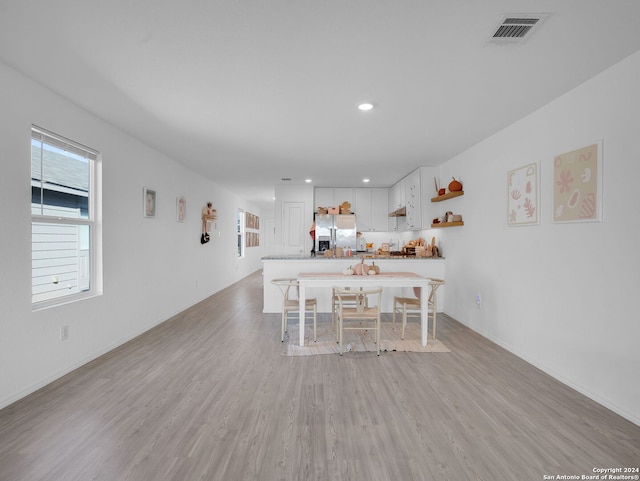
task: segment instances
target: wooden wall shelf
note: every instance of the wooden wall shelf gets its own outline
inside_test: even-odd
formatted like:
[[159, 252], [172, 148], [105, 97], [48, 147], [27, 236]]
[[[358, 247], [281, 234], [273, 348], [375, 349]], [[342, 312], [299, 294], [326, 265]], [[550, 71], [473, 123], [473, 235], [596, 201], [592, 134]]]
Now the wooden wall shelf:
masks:
[[443, 228], [448, 227], [463, 226], [465, 222], [461, 221], [459, 222], [445, 222], [433, 224], [431, 224], [431, 228]]
[[464, 195], [464, 191], [454, 191], [456, 192], [451, 192], [432, 198], [431, 197], [431, 202], [439, 202], [456, 197]]

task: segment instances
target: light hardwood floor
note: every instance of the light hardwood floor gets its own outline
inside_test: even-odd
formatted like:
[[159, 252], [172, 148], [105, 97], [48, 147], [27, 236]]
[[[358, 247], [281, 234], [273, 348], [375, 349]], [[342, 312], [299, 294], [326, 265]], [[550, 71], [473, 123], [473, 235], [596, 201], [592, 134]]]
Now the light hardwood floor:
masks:
[[31, 395], [0, 411], [0, 481], [58, 481], [325, 480], [329, 481], [352, 480], [484, 480], [488, 481], [543, 480], [545, 475], [590, 475], [596, 467], [632, 467], [640, 465], [640, 428], [558, 382], [446, 316], [439, 316], [438, 336], [453, 352], [432, 354], [402, 353], [356, 353], [286, 358], [280, 338], [280, 316], [262, 313], [262, 277], [258, 272], [180, 314], [134, 340]]

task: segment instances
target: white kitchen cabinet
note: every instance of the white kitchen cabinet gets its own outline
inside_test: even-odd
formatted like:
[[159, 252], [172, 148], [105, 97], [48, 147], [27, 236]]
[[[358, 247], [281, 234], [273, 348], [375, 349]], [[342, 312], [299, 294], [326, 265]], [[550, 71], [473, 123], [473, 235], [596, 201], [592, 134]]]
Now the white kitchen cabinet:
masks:
[[406, 226], [406, 230], [420, 230], [422, 227], [421, 185], [421, 169], [417, 169], [403, 179], [405, 180]]
[[388, 214], [387, 210], [388, 206], [388, 188], [372, 188], [372, 197], [371, 201], [372, 211], [372, 226], [374, 231], [379, 231], [383, 232], [388, 230]]
[[353, 188], [354, 196], [354, 210], [356, 217], [357, 229], [361, 232], [372, 232], [377, 231], [384, 232], [388, 231], [388, 189], [384, 188]]
[[332, 207], [334, 202], [333, 198], [334, 194], [334, 188], [314, 188], [314, 212], [317, 212], [318, 207], [324, 207], [322, 208]]
[[363, 188], [354, 188], [355, 208], [357, 230], [361, 232], [371, 231], [372, 225], [371, 190], [373, 189]]
[[314, 210], [316, 212], [318, 207], [338, 207], [345, 201], [352, 205], [352, 212], [354, 209], [354, 196], [353, 191], [355, 190], [351, 188], [314, 188]]
[[345, 201], [351, 204], [353, 212], [354, 200], [353, 188], [334, 188], [334, 199], [335, 207], [340, 206]]
[[403, 207], [405, 207], [406, 203], [405, 184], [405, 177], [391, 187], [390, 191], [389, 200], [389, 213]]
[[391, 216], [390, 214], [406, 207], [405, 190], [405, 179], [402, 179], [391, 187], [389, 191], [388, 210], [388, 230], [392, 232], [403, 232], [406, 228], [406, 218], [405, 214]]

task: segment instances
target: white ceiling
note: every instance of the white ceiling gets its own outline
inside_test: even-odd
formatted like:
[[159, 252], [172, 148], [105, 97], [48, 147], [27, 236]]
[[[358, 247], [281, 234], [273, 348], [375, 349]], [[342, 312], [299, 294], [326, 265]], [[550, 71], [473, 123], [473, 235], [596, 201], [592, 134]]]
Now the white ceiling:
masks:
[[[315, 186], [360, 186], [362, 177], [371, 177], [370, 186], [389, 186], [418, 166], [438, 165], [554, 99], [627, 56], [640, 49], [640, 0], [231, 0], [0, 0], [0, 60], [168, 155], [255, 202], [269, 201], [284, 176], [292, 178], [291, 184], [301, 184], [309, 176]], [[504, 14], [549, 13], [548, 19], [524, 44], [512, 46], [487, 45], [485, 41]], [[365, 99], [378, 105], [368, 113], [359, 112], [355, 105]]]

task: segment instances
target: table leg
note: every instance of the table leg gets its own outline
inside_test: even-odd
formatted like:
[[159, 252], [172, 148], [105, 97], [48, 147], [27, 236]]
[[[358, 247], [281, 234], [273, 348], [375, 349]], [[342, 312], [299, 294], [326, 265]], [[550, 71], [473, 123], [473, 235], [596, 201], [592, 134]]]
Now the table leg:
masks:
[[305, 320], [306, 314], [305, 310], [306, 302], [306, 289], [304, 284], [300, 282], [298, 295], [299, 299], [299, 345], [304, 347], [305, 329]]
[[420, 297], [421, 315], [421, 340], [422, 346], [427, 346], [428, 330], [428, 298], [429, 296], [427, 291], [430, 286], [426, 285], [421, 287], [420, 291], [421, 293]]

